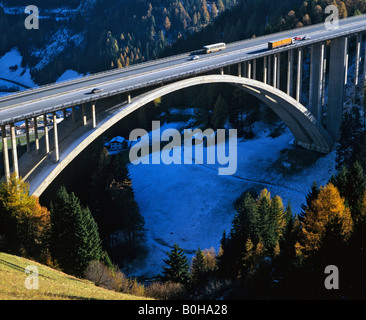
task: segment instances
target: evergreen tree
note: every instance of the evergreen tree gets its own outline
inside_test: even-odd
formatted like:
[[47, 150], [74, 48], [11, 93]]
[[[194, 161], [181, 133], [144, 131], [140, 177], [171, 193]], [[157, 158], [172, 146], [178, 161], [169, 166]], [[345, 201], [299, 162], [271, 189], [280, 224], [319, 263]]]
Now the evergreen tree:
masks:
[[310, 190], [306, 196], [306, 202], [305, 204], [301, 204], [301, 210], [302, 208], [301, 214], [298, 215], [299, 220], [302, 221], [303, 221], [304, 218], [308, 209], [309, 210], [312, 208], [310, 208], [312, 203], [318, 196], [320, 190], [315, 180], [313, 183]]
[[361, 135], [362, 131], [362, 127], [359, 110], [354, 108], [350, 111], [348, 110], [344, 112], [342, 121], [340, 129], [340, 134], [339, 145], [337, 146], [336, 165], [336, 169], [340, 169], [343, 165], [348, 166], [353, 163], [354, 159], [354, 151]]
[[[140, 213], [138, 205], [134, 198], [134, 193], [127, 166], [121, 154], [109, 155], [107, 151], [103, 149], [100, 155], [98, 166], [92, 177], [91, 194], [91, 199], [93, 199], [92, 207], [95, 212], [95, 216], [101, 231], [101, 235], [108, 252], [115, 252], [119, 246], [119, 252], [123, 246], [124, 256], [121, 260], [128, 258], [134, 258], [136, 253], [136, 248], [144, 242], [145, 238], [145, 221]], [[118, 232], [120, 235], [117, 241], [115, 236]], [[121, 258], [120, 252], [118, 255]]]
[[220, 94], [217, 99], [215, 104], [214, 107], [212, 115], [211, 122], [212, 125], [214, 130], [219, 129], [220, 127], [223, 123], [227, 114], [227, 104], [225, 100], [222, 96], [221, 94]]
[[163, 266], [163, 275], [162, 277], [164, 281], [169, 281], [179, 283], [186, 285], [188, 284], [190, 278], [189, 275], [189, 264], [188, 259], [184, 253], [183, 249], [176, 244], [174, 246], [169, 253], [167, 251], [168, 258], [163, 260], [167, 266]]
[[199, 248], [198, 248], [192, 260], [191, 269], [191, 280], [193, 285], [197, 285], [199, 283], [203, 281], [203, 276], [206, 271], [204, 260], [204, 255], [201, 249]]
[[65, 187], [60, 187], [56, 195], [55, 201], [51, 203], [51, 253], [53, 257], [65, 272], [78, 276], [82, 276], [85, 269], [91, 260], [101, 260], [103, 256], [103, 252], [99, 235], [97, 225], [88, 208], [83, 208], [74, 193], [68, 194]]
[[332, 177], [330, 181], [337, 187], [339, 191], [341, 196], [344, 197], [347, 204], [350, 208], [354, 221], [357, 221], [360, 214], [362, 199], [363, 201], [363, 195], [366, 185], [366, 183], [364, 171], [359, 163], [356, 161], [348, 167], [344, 166], [342, 168], [337, 174], [336, 176]]

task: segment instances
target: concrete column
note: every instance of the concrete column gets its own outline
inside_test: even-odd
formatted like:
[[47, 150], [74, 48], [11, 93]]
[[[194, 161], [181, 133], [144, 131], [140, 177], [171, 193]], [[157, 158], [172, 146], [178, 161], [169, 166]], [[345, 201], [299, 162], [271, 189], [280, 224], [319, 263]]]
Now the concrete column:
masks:
[[7, 182], [9, 181], [10, 177], [10, 170], [9, 163], [8, 148], [7, 137], [6, 126], [4, 125], [1, 126], [2, 139], [3, 153], [4, 171], [4, 175]]
[[342, 37], [331, 40], [330, 53], [330, 60], [328, 94], [327, 121], [327, 130], [334, 141], [338, 141], [339, 137], [339, 129], [341, 124], [342, 118], [344, 100], [345, 82], [344, 82], [346, 70], [347, 52], [348, 41], [347, 37]]
[[224, 75], [224, 70], [221, 66], [220, 71], [220, 75]]
[[365, 47], [364, 58], [363, 75], [363, 84], [362, 88], [363, 96], [362, 94], [363, 99], [365, 99], [365, 95], [366, 95], [365, 91], [366, 81], [366, 36], [364, 36], [365, 40]]
[[242, 69], [241, 71], [242, 67], [241, 69], [242, 64], [240, 63], [238, 63], [238, 77], [242, 77]]
[[266, 55], [263, 59], [263, 81], [266, 85], [267, 83], [267, 78], [268, 68], [267, 63], [268, 59], [266, 58], [268, 58]]
[[96, 128], [96, 121], [95, 106], [95, 102], [92, 102], [91, 106], [92, 112], [92, 122], [93, 128]]
[[85, 106], [86, 105], [82, 104], [82, 115], [83, 125], [85, 126], [87, 122], [87, 119], [85, 110]]
[[347, 85], [348, 79], [348, 67], [349, 59], [348, 48], [347, 46], [346, 56], [345, 71], [345, 85]]
[[47, 116], [48, 115], [44, 114], [44, 136], [45, 142], [46, 154], [48, 154], [50, 152], [49, 143], [48, 124], [47, 126]]
[[357, 92], [357, 88], [359, 81], [359, 74], [360, 56], [362, 35], [360, 33], [358, 34], [357, 35], [356, 51], [355, 64], [355, 75], [354, 82], [353, 95], [352, 100], [354, 104], [356, 101]]
[[322, 78], [323, 76], [322, 90], [321, 101], [322, 109], [325, 103], [325, 96], [326, 82], [326, 78], [327, 60], [327, 47], [325, 44], [324, 49], [324, 53], [323, 74]]
[[34, 117], [34, 128], [35, 142], [36, 150], [36, 154], [38, 154], [39, 150], [39, 144], [38, 127], [38, 122], [37, 117]]
[[75, 107], [72, 107], [72, 122], [75, 123]]
[[30, 152], [31, 150], [30, 145], [30, 141], [29, 126], [29, 121], [27, 118], [25, 121], [26, 136], [27, 152]]
[[324, 61], [324, 50], [325, 46], [324, 43], [316, 43], [311, 46], [311, 59], [310, 72], [309, 95], [309, 109], [312, 114], [316, 117], [316, 119], [320, 121], [322, 117], [322, 97], [323, 83]]
[[296, 100], [301, 103], [302, 82], [302, 71], [303, 57], [303, 53], [302, 48], [300, 48], [298, 49], [297, 66], [296, 85]]
[[268, 78], [268, 84], [271, 85], [271, 81], [272, 77], [271, 79], [272, 71], [272, 56], [268, 56], [267, 58], [268, 64], [268, 75], [267, 80]]
[[276, 88], [280, 89], [280, 84], [282, 83], [280, 83], [281, 67], [280, 68], [281, 60], [281, 56], [279, 52], [277, 55], [277, 71]]
[[[128, 92], [127, 99], [128, 104], [132, 103], [131, 102], [131, 94], [129, 93]], [[223, 73], [223, 68], [222, 70], [222, 75]]]
[[247, 66], [247, 62], [244, 62], [243, 65], [243, 76], [246, 77], [247, 77], [247, 68], [248, 70]]
[[19, 177], [19, 175], [18, 161], [17, 152], [16, 135], [15, 126], [13, 122], [10, 126], [11, 144], [12, 151], [13, 169], [14, 174], [15, 172], [16, 177]]
[[54, 137], [55, 155], [55, 162], [58, 162], [59, 160], [59, 153], [58, 138], [57, 121], [56, 112], [53, 112], [53, 123]]
[[250, 79], [251, 79], [252, 75], [252, 61], [248, 61], [247, 64], [247, 78]]
[[289, 50], [291, 51], [288, 51], [288, 55], [287, 70], [287, 87], [286, 91], [288, 95], [292, 97], [293, 95], [293, 50]]
[[278, 64], [278, 57], [276, 53], [273, 57], [273, 87], [276, 88], [277, 88], [277, 78], [278, 66], [277, 68]]
[[256, 69], [257, 62], [256, 64], [256, 59], [253, 60], [252, 71], [252, 77], [255, 81], [256, 79], [256, 70], [257, 68]]
[[67, 110], [65, 109], [63, 109], [63, 120], [65, 120], [67, 115]]

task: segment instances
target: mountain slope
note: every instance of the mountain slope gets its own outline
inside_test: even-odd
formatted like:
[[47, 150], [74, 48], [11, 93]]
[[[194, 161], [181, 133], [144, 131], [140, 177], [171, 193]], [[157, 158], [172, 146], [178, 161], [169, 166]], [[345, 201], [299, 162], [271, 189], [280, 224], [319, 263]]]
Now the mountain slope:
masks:
[[[119, 293], [96, 286], [90, 281], [79, 279], [30, 260], [1, 252], [0, 255], [0, 300], [143, 300], [144, 298], [126, 294]], [[25, 287], [25, 282], [28, 276], [25, 272], [26, 266], [36, 266], [39, 273], [38, 289], [34, 289], [30, 290]]]

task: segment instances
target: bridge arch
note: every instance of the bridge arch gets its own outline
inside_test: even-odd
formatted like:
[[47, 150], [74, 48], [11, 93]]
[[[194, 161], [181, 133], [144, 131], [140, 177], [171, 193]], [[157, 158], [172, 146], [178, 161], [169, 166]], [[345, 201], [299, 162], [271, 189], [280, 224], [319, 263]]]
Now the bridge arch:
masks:
[[30, 186], [30, 193], [36, 196], [40, 196], [44, 191], [62, 171], [74, 159], [91, 143], [98, 137], [129, 114], [151, 102], [158, 98], [182, 89], [199, 85], [217, 83], [225, 83], [234, 85], [253, 95], [271, 108], [286, 124], [295, 137], [297, 144], [306, 148], [325, 153], [331, 151], [333, 142], [324, 128], [306, 108], [294, 99], [278, 89], [259, 81], [242, 77], [227, 75], [208, 75], [190, 78], [166, 85], [135, 97], [132, 102], [122, 107], [115, 113], [101, 120], [96, 128], [89, 131], [87, 135], [82, 136], [65, 148], [58, 163], [50, 162], [39, 169], [35, 169], [27, 178]]

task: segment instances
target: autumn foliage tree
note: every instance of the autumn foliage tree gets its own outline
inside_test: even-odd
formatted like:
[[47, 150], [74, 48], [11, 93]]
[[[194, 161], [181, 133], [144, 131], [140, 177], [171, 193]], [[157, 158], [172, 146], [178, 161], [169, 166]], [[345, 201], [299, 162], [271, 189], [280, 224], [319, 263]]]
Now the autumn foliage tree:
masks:
[[14, 174], [10, 178], [8, 182], [3, 182], [0, 186], [0, 235], [2, 235], [4, 249], [8, 252], [38, 259], [44, 259], [48, 248], [48, 243], [50, 228], [50, 213], [47, 208], [40, 205], [38, 198], [29, 194], [29, 185]]
[[339, 231], [341, 238], [345, 241], [347, 241], [352, 233], [353, 223], [350, 210], [345, 205], [344, 197], [343, 199], [337, 189], [331, 182], [321, 189], [317, 198], [313, 202], [311, 208], [307, 210], [306, 215], [302, 224], [303, 244], [299, 248], [305, 255], [309, 255], [321, 248], [325, 235], [331, 228], [335, 228]]

